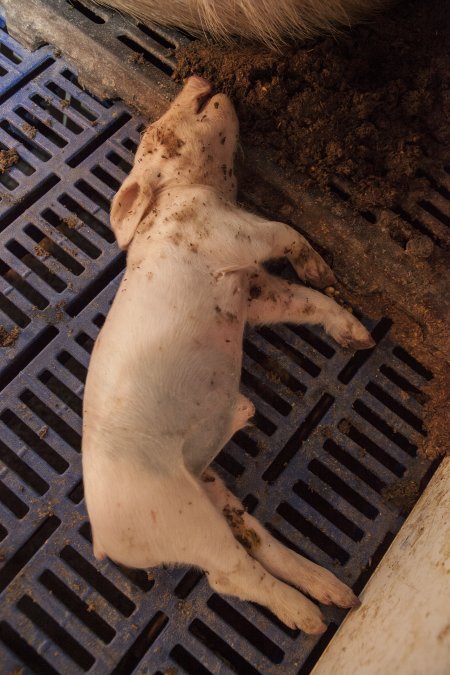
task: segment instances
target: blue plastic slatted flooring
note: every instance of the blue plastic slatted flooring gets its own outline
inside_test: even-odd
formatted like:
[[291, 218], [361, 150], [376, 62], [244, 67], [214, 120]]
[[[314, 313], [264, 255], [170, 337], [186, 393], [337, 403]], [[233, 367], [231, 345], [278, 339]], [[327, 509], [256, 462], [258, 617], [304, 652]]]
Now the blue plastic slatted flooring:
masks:
[[[290, 631], [262, 608], [215, 595], [198, 572], [185, 569], [160, 569], [150, 573], [125, 570], [93, 558], [81, 484], [80, 443], [83, 384], [92, 346], [115, 292], [124, 263], [108, 224], [109, 200], [129, 170], [142, 122], [119, 103], [101, 103], [80, 88], [73, 72], [48, 47], [28, 54], [2, 28], [0, 34], [0, 150], [16, 149], [20, 160], [0, 175], [0, 323], [8, 333], [16, 326], [21, 330], [13, 346], [1, 348], [0, 477], [0, 578], [1, 602], [0, 643], [2, 672], [71, 673], [244, 673], [308, 673], [345, 614], [338, 609], [324, 608], [331, 627], [321, 640]], [[379, 346], [372, 352], [353, 355], [336, 348], [321, 332], [284, 326], [247, 334], [242, 387], [258, 407], [254, 427], [238, 434], [217, 459], [217, 467], [229, 485], [278, 538], [334, 572], [359, 592], [404, 519], [394, 505], [384, 501], [381, 490], [404, 476], [420, 481], [430, 466], [414, 457], [423, 432], [421, 421], [424, 382], [433, 376], [389, 338], [389, 320], [370, 325]]]

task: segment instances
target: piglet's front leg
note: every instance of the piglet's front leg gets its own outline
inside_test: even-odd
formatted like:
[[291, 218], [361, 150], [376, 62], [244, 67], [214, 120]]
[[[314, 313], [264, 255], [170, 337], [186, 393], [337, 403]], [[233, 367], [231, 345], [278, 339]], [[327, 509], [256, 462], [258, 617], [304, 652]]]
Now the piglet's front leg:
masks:
[[244, 219], [248, 224], [251, 231], [251, 251], [257, 262], [263, 262], [270, 259], [287, 257], [301, 280], [319, 288], [323, 288], [334, 284], [336, 280], [334, 273], [323, 259], [311, 246], [304, 237], [289, 226], [281, 222], [264, 220], [253, 214], [244, 213]]
[[343, 347], [350, 347], [354, 349], [368, 349], [376, 345], [366, 329], [354, 316], [344, 309], [333, 300], [319, 292], [297, 284], [291, 284], [280, 278], [272, 276], [261, 268], [258, 274], [252, 275], [248, 304], [248, 312], [247, 319], [250, 324], [257, 325], [279, 323], [291, 323], [320, 325]]

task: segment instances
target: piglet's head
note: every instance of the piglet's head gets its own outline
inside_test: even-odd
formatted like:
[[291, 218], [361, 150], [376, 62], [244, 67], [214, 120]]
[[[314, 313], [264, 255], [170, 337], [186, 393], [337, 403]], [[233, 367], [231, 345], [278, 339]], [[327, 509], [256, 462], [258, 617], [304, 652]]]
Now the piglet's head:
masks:
[[183, 88], [166, 113], [146, 130], [136, 153], [133, 168], [113, 200], [111, 210], [111, 224], [121, 248], [127, 248], [139, 224], [151, 209], [161, 191], [174, 186], [202, 185], [211, 187], [227, 199], [235, 201], [237, 188], [234, 173], [234, 161], [238, 140], [238, 123], [235, 111], [229, 98], [223, 94], [211, 95], [211, 86], [205, 79], [194, 76], [187, 80]]

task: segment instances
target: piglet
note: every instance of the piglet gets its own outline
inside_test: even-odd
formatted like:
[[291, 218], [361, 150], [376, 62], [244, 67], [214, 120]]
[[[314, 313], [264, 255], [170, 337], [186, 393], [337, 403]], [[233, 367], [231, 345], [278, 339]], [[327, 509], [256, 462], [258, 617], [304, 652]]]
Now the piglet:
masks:
[[106, 557], [131, 568], [149, 568], [166, 563], [190, 564], [204, 570], [215, 591], [258, 603], [270, 609], [286, 625], [314, 634], [326, 630], [320, 610], [300, 590], [324, 603], [348, 608], [360, 604], [350, 589], [329, 572], [280, 544], [246, 511], [209, 465], [233, 434], [248, 424], [256, 408], [239, 390], [244, 326], [285, 322], [319, 324], [342, 346], [367, 349], [374, 344], [364, 326], [327, 296], [300, 284], [291, 284], [266, 272], [261, 263], [271, 258], [287, 257], [301, 280], [320, 287], [334, 283], [333, 272], [302, 236], [285, 224], [269, 221], [247, 212], [236, 205], [236, 183], [233, 166], [238, 140], [238, 122], [231, 102], [224, 94], [211, 95], [210, 85], [198, 76], [190, 78], [163, 118], [147, 127], [137, 151], [133, 167], [116, 195], [111, 206], [111, 224], [120, 247], [128, 250], [126, 271], [104, 325], [96, 341], [89, 368], [84, 399], [83, 464], [85, 495], [92, 528], [95, 557]]

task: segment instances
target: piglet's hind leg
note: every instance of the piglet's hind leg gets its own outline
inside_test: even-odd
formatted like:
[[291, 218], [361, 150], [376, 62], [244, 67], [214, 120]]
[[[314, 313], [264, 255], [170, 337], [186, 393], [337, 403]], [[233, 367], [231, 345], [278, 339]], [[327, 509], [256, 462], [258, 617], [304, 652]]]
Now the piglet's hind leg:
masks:
[[309, 600], [298, 591], [275, 578], [247, 553], [243, 546], [236, 541], [223, 514], [218, 511], [209, 499], [204, 489], [205, 483], [198, 484], [193, 477], [189, 477], [190, 488], [186, 481], [179, 492], [187, 500], [185, 505], [179, 508], [178, 522], [176, 527], [177, 545], [181, 549], [177, 561], [197, 565], [206, 572], [210, 585], [219, 593], [236, 596], [241, 599], [256, 602], [268, 608], [282, 621], [291, 628], [298, 628], [308, 633], [321, 633], [326, 629], [320, 610]]
[[228, 490], [221, 479], [211, 469], [207, 469], [203, 475], [206, 490], [212, 502], [218, 510], [224, 513], [235, 536], [246, 544], [251, 555], [269, 572], [275, 576], [301, 589], [324, 604], [334, 604], [341, 607], [354, 607], [360, 605], [359, 601], [350, 588], [340, 581], [337, 577], [327, 570], [308, 560], [280, 543], [264, 528], [258, 520], [246, 512], [240, 501]]

